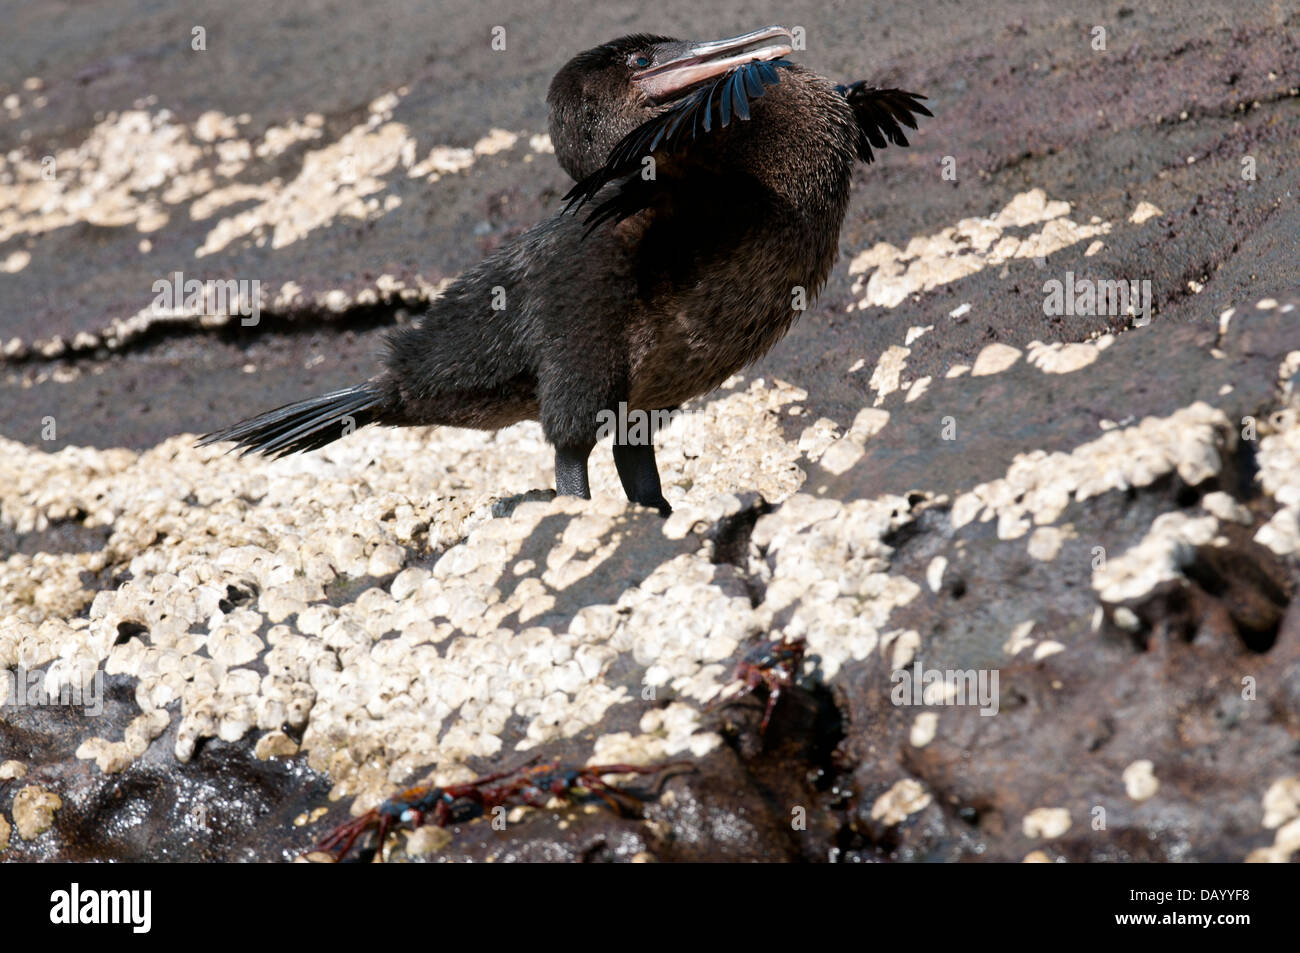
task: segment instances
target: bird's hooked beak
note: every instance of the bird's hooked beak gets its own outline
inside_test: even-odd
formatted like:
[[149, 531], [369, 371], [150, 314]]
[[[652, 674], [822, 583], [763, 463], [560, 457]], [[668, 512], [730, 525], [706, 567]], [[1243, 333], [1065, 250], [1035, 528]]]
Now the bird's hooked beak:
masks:
[[773, 60], [791, 53], [793, 38], [789, 30], [779, 26], [770, 26], [732, 38], [692, 44], [680, 55], [668, 61], [634, 73], [632, 80], [650, 99], [659, 100], [670, 98], [695, 85], [724, 74], [748, 62]]

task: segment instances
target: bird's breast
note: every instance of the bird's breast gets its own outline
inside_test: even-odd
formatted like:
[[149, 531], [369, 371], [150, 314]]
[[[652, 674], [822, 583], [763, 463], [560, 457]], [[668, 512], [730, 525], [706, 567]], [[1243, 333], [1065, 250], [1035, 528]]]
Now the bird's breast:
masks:
[[717, 269], [705, 279], [675, 290], [674, 294], [651, 298], [647, 309], [628, 327], [632, 406], [648, 409], [670, 407], [713, 390], [737, 372], [763, 355], [785, 335], [818, 293], [832, 266], [836, 244], [833, 237], [818, 249], [806, 244], [795, 248], [776, 241], [754, 242], [738, 249], [731, 266]]

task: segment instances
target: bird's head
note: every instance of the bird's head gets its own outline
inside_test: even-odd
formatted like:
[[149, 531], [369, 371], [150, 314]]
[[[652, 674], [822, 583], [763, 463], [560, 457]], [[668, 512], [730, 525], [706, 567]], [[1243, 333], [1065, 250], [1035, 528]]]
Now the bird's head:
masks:
[[784, 27], [772, 26], [727, 39], [699, 42], [645, 34], [628, 35], [576, 55], [555, 75], [548, 93], [551, 137], [560, 166], [578, 181], [600, 168], [613, 147], [629, 132], [699, 86], [751, 61], [779, 59], [792, 51], [792, 35]]

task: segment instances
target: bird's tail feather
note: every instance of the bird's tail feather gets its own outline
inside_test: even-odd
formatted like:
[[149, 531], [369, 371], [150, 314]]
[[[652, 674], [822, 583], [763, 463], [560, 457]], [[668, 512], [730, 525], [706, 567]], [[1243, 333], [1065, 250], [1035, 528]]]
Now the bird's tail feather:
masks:
[[227, 428], [202, 436], [198, 442], [200, 446], [232, 440], [243, 454], [253, 452], [278, 457], [286, 454], [317, 449], [334, 441], [360, 427], [377, 420], [382, 403], [381, 396], [367, 384], [334, 391], [309, 399], [289, 404], [239, 422]]

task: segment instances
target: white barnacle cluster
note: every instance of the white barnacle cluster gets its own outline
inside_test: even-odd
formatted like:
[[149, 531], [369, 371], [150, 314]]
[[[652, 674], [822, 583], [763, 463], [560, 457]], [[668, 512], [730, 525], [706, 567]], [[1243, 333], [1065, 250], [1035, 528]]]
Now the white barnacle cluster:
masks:
[[1113, 334], [1104, 334], [1092, 341], [1071, 343], [1063, 342], [1054, 342], [1047, 344], [1036, 340], [1029, 343], [1028, 350], [1028, 362], [1045, 373], [1054, 374], [1072, 373], [1088, 366], [1095, 362], [1103, 351], [1113, 344], [1116, 339]]
[[[416, 135], [393, 115], [409, 90], [404, 87], [373, 99], [363, 120], [331, 139], [323, 115], [314, 112], [250, 135], [248, 114], [233, 116], [212, 109], [186, 124], [150, 96], [129, 109], [100, 116], [84, 141], [44, 156], [23, 147], [0, 155], [0, 242], [24, 235], [37, 235], [83, 222], [99, 226], [130, 226], [146, 237], [164, 228], [183, 210], [192, 221], [213, 221], [192, 252], [196, 260], [218, 254], [242, 243], [283, 249], [340, 220], [371, 221], [402, 207], [402, 196], [394, 186], [403, 178], [433, 183], [448, 175], [464, 173], [483, 159], [513, 150], [521, 135], [494, 127], [469, 149], [437, 144], [420, 160]], [[152, 302], [132, 314], [116, 316], [100, 333], [80, 332], [73, 342], [59, 337], [24, 342], [16, 337], [5, 343], [5, 354], [37, 353], [53, 359], [72, 349], [115, 348], [158, 323], [222, 325], [226, 316], [192, 305], [161, 307]], [[297, 173], [286, 179], [273, 174], [282, 155], [295, 147], [303, 150]], [[0, 259], [0, 272], [20, 272], [32, 262], [31, 253], [20, 250]], [[339, 311], [352, 300], [338, 289], [318, 296], [317, 304]], [[439, 289], [418, 278], [419, 287], [401, 295], [407, 301], [432, 299]], [[383, 287], [361, 289], [355, 300], [362, 305], [387, 296]], [[547, 140], [534, 135], [529, 141], [532, 151], [545, 151]], [[153, 239], [143, 238], [140, 247], [147, 255]], [[196, 263], [196, 279], [207, 273]]]
[[1279, 504], [1277, 512], [1256, 533], [1255, 539], [1279, 555], [1289, 555], [1300, 552], [1300, 409], [1292, 405], [1275, 413], [1266, 422], [1267, 431], [1260, 439], [1258, 452], [1259, 478], [1265, 492]]
[[[1095, 217], [1085, 225], [1069, 219], [1070, 203], [1048, 199], [1042, 189], [1034, 189], [1014, 196], [1005, 207], [989, 217], [964, 219], [932, 235], [913, 237], [903, 249], [883, 241], [853, 257], [848, 272], [856, 277], [852, 292], [861, 296], [848, 310], [896, 306], [914, 294], [922, 293], [1016, 259], [1040, 259], [1063, 248], [1110, 232], [1112, 225]], [[1039, 230], [1022, 237], [1012, 230], [1039, 226]]]
[[1254, 850], [1246, 858], [1246, 862], [1285, 863], [1300, 849], [1300, 776], [1280, 777], [1271, 785], [1262, 798], [1263, 828], [1274, 831], [1274, 844]]
[[[805, 637], [809, 654], [820, 655], [822, 676], [832, 679], [847, 662], [867, 660], [877, 650], [883, 655], [898, 641], [909, 645], [915, 633], [902, 633], [888, 626], [893, 609], [912, 602], [922, 590], [914, 580], [890, 571], [891, 550], [883, 538], [915, 517], [906, 497], [890, 496], [847, 503], [800, 493], [786, 501], [778, 511], [758, 519], [751, 542], [766, 552], [766, 592], [758, 608], [760, 625], [769, 632], [790, 638]], [[911, 660], [892, 654], [894, 668]]]
[[1125, 552], [1108, 560], [1093, 572], [1092, 585], [1103, 602], [1116, 604], [1145, 595], [1161, 583], [1182, 577], [1184, 566], [1189, 564], [1196, 547], [1208, 544], [1216, 537], [1219, 522], [1214, 515], [1193, 516], [1182, 512], [1169, 512], [1156, 517], [1147, 533], [1139, 543]]
[[644, 667], [644, 684], [651, 687], [668, 686], [675, 693], [703, 701], [711, 697], [728, 674], [722, 663], [733, 656], [743, 642], [759, 633], [759, 620], [742, 582], [730, 568], [712, 564], [706, 552], [696, 551], [682, 554], [660, 565], [640, 585], [626, 591], [618, 601], [620, 643], [625, 642], [639, 666]]
[[[341, 674], [345, 661], [364, 652], [381, 666], [396, 647], [381, 644], [391, 632], [407, 633], [412, 651], [440, 635], [428, 606], [408, 600], [412, 590], [364, 584], [401, 571], [417, 539], [435, 548], [448, 548], [489, 517], [491, 502], [463, 492], [466, 468], [493, 473], [499, 487], [525, 489], [543, 480], [541, 437], [526, 427], [504, 437], [514, 454], [494, 452], [498, 436], [452, 431], [439, 443], [444, 469], [433, 474], [416, 466], [428, 442], [428, 432], [363, 433], [319, 455], [273, 463], [227, 457], [178, 437], [142, 454], [74, 448], [47, 455], [8, 441], [0, 458], [0, 517], [19, 535], [42, 534], [68, 520], [101, 530], [109, 538], [91, 551], [18, 553], [0, 563], [0, 666], [46, 667], [47, 688], [101, 670], [133, 679], [140, 716], [123, 739], [87, 738], [80, 753], [108, 770], [122, 768], [179, 713], [175, 753], [185, 759], [202, 736], [237, 739], [249, 731], [305, 726], [314, 710], [327, 738], [346, 726], [329, 726], [330, 701], [383, 711], [392, 687], [372, 673]], [[358, 589], [330, 602], [326, 590], [341, 586]], [[107, 570], [121, 579], [106, 586], [92, 575]]]
[[1189, 485], [1196, 485], [1217, 474], [1222, 466], [1219, 447], [1229, 422], [1222, 412], [1200, 401], [1164, 417], [1148, 417], [1133, 426], [1112, 430], [1065, 453], [1038, 450], [1017, 456], [1004, 477], [977, 486], [953, 500], [952, 523], [957, 530], [976, 519], [985, 522], [996, 519], [999, 539], [1014, 539], [1025, 535], [1032, 527], [1056, 523], [1072, 502], [1084, 500], [1109, 492], [1147, 486], [1173, 471]]
[[[601, 736], [596, 751], [648, 760], [686, 751], [702, 754], [719, 741], [701, 726], [700, 705], [731, 678], [727, 660], [765, 624], [733, 566], [713, 564], [707, 544], [691, 531], [743, 506], [726, 488], [749, 484], [779, 503], [803, 482], [797, 441], [785, 440], [782, 417], [797, 407], [803, 392], [779, 382], [735, 382], [726, 395], [676, 421], [660, 438], [660, 459], [677, 493], [677, 555], [609, 588], [607, 601], [584, 606], [565, 592], [588, 583], [626, 542], [631, 515], [607, 452], [593, 457], [593, 501], [522, 502], [506, 518], [492, 518], [494, 503], [550, 484], [550, 453], [537, 424], [523, 424], [492, 434], [451, 429], [363, 430], [317, 453], [275, 461], [229, 456], [178, 436], [144, 452], [71, 448], [48, 454], [6, 440], [0, 448], [0, 521], [29, 543], [0, 564], [0, 667], [42, 669], [47, 689], [102, 673], [131, 680], [138, 713], [115, 733], [90, 729], [77, 754], [105, 771], [121, 771], [165, 733], [182, 761], [208, 736], [234, 741], [252, 734], [261, 758], [304, 752], [310, 766], [330, 772], [338, 796], [356, 796], [358, 807], [370, 806], [418, 769], [446, 773], [470, 758], [499, 755], [510, 737], [520, 750], [597, 727], [613, 706], [639, 700], [646, 691], [672, 691], [681, 701], [647, 705], [636, 731]], [[84, 552], [44, 546], [44, 536], [72, 523], [88, 536]], [[706, 451], [721, 444], [741, 448], [723, 457]], [[620, 678], [605, 676], [621, 657]]]

